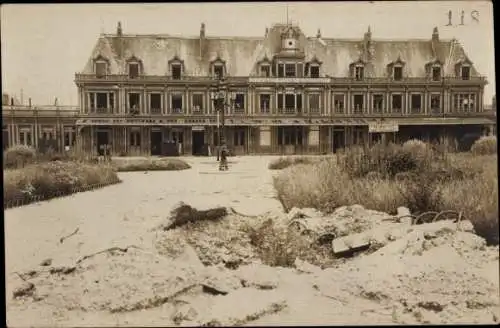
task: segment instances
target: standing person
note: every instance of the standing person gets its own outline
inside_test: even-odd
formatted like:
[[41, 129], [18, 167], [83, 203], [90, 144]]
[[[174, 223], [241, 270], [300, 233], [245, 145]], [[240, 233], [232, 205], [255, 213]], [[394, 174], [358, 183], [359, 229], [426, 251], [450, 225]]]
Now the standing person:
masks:
[[227, 158], [228, 154], [228, 150], [226, 145], [225, 144], [221, 147], [220, 156], [220, 170], [227, 170], [228, 168]]

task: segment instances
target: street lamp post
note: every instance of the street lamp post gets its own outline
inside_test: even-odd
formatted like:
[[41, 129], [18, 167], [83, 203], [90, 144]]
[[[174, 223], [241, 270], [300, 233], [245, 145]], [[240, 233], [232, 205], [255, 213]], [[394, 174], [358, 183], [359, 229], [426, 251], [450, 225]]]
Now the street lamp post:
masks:
[[[217, 115], [218, 143], [219, 148], [226, 144], [225, 137], [225, 109], [230, 108], [234, 105], [235, 99], [232, 95], [228, 97], [227, 92], [227, 88], [226, 84], [223, 79], [217, 77], [217, 82], [215, 91], [211, 94], [211, 99], [213, 102]], [[219, 161], [219, 151], [217, 151], [217, 161]]]

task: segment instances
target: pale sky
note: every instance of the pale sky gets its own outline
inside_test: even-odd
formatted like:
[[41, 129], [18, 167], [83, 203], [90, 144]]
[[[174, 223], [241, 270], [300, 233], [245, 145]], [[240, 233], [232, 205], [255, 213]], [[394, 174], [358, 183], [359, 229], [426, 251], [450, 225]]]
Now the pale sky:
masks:
[[[264, 36], [266, 26], [286, 22], [286, 2], [246, 3], [235, 3], [89, 4], [10, 4], [1, 6], [1, 42], [3, 91], [20, 97], [22, 88], [25, 104], [31, 96], [33, 104], [52, 104], [57, 96], [61, 105], [77, 105], [77, 89], [74, 83], [74, 74], [82, 70], [101, 32], [116, 33], [117, 22], [121, 20], [124, 33], [139, 34], [168, 34], [194, 36], [199, 35], [201, 21], [206, 24], [206, 35], [211, 36]], [[491, 1], [452, 1], [358, 2], [290, 2], [288, 12], [293, 23], [298, 24], [306, 36], [315, 36], [319, 27], [324, 38], [362, 38], [370, 24], [373, 38], [431, 38], [433, 27], [438, 26], [440, 38], [446, 39], [454, 37], [460, 41], [479, 72], [488, 78], [489, 84], [485, 89], [485, 104], [490, 104], [495, 90], [493, 7]], [[449, 9], [453, 12], [453, 26], [447, 26]], [[478, 22], [470, 18], [473, 10], [478, 12]], [[460, 13], [464, 9], [464, 25], [460, 27]]]

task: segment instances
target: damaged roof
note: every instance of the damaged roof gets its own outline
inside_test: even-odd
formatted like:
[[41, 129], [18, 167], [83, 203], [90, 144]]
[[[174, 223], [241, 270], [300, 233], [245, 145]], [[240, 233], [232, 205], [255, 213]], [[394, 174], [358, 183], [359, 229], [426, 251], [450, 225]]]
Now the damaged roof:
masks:
[[[169, 75], [169, 62], [175, 58], [182, 60], [184, 65], [184, 74], [191, 76], [208, 76], [212, 62], [218, 59], [225, 61], [227, 76], [255, 76], [258, 72], [258, 62], [266, 58], [271, 59], [281, 51], [281, 40], [289, 26], [277, 24], [268, 29], [264, 37], [206, 37], [203, 26], [198, 37], [184, 37], [165, 35], [133, 35], [121, 34], [121, 26], [118, 34], [103, 34], [99, 38], [81, 74], [92, 74], [94, 59], [101, 57], [109, 61], [109, 74], [126, 74], [127, 69], [126, 64], [128, 59], [137, 57], [141, 62], [144, 75], [160, 76]], [[319, 34], [315, 37], [306, 37], [298, 27], [294, 25], [300, 50], [304, 53], [306, 62], [316, 59], [320, 62], [322, 75], [332, 77], [349, 77], [349, 65], [363, 59], [367, 62], [365, 74], [372, 77], [385, 77], [389, 75], [388, 65], [398, 60], [404, 62], [405, 75], [409, 77], [426, 77], [426, 64], [437, 61], [443, 63], [444, 76], [454, 76], [457, 62], [469, 60], [463, 48], [458, 41], [433, 39], [384, 40], [372, 39], [370, 30], [362, 39], [342, 39], [322, 38]], [[472, 64], [471, 76], [480, 76]]]

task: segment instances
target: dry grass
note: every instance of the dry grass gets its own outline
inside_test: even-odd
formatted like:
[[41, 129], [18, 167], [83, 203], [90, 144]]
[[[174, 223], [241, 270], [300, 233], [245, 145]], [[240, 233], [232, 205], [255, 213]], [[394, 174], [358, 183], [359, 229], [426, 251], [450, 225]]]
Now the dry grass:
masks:
[[176, 171], [190, 169], [191, 167], [189, 164], [182, 160], [175, 158], [161, 158], [157, 159], [150, 158], [146, 159], [119, 159], [113, 160], [113, 164], [119, 172], [149, 171]]
[[496, 136], [484, 136], [479, 139], [475, 141], [471, 148], [471, 152], [476, 155], [489, 155], [496, 154], [497, 152], [497, 141]]
[[15, 201], [26, 203], [34, 199], [48, 199], [72, 193], [76, 189], [99, 184], [112, 184], [120, 181], [113, 167], [106, 165], [97, 165], [67, 161], [53, 161], [42, 163], [30, 164], [22, 168], [10, 169], [4, 170], [4, 204]]
[[384, 149], [380, 145], [368, 150], [349, 150], [337, 160], [333, 158], [311, 165], [296, 165], [285, 170], [273, 179], [278, 196], [286, 211], [294, 207], [312, 207], [328, 213], [340, 206], [358, 204], [370, 209], [395, 213], [398, 206], [408, 206], [413, 213], [448, 210], [462, 211], [473, 224], [477, 233], [492, 243], [498, 244], [498, 194], [497, 155], [475, 156], [471, 153], [463, 154], [445, 153], [438, 151], [436, 147], [414, 143], [413, 145], [400, 146], [392, 145]]
[[3, 156], [3, 164], [4, 168], [14, 168], [23, 167], [27, 165], [35, 162], [37, 155], [36, 150], [31, 147], [23, 145], [18, 145], [11, 147], [4, 151]]
[[271, 162], [267, 167], [271, 170], [280, 170], [284, 169], [293, 165], [302, 164], [312, 164], [317, 163], [323, 159], [325, 159], [325, 157], [309, 157], [305, 156], [301, 157], [295, 157], [290, 156], [286, 157], [281, 157]]

